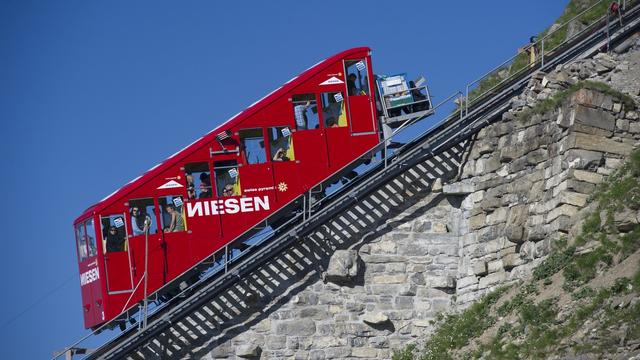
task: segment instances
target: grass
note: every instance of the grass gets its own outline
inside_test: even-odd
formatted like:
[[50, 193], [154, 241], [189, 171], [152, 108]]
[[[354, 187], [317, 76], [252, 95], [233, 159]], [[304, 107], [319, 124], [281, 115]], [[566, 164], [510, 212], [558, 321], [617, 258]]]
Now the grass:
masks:
[[553, 111], [558, 108], [574, 94], [581, 89], [586, 89], [600, 92], [610, 96], [623, 104], [626, 109], [630, 110], [636, 107], [634, 100], [628, 95], [620, 92], [612, 88], [608, 85], [604, 83], [592, 81], [581, 81], [560, 92], [542, 101], [538, 101], [534, 107], [526, 109], [518, 113], [517, 118], [520, 119], [526, 119], [536, 114], [543, 114], [547, 112]]
[[474, 304], [462, 313], [440, 316], [437, 321], [439, 327], [427, 342], [424, 350], [420, 356], [421, 360], [440, 360], [452, 359], [450, 354], [451, 350], [458, 349], [468, 344], [469, 340], [478, 336], [495, 323], [495, 317], [490, 314], [490, 309], [504, 292], [507, 288], [506, 287], [497, 290], [486, 296], [480, 301]]
[[[529, 66], [529, 55], [526, 51], [517, 55], [510, 64], [504, 66], [490, 73], [471, 90], [468, 97], [471, 102], [506, 79], [518, 73]], [[538, 39], [544, 39], [545, 55], [555, 49], [567, 39], [568, 29], [568, 25], [562, 27], [549, 34], [550, 27], [537, 35]], [[596, 4], [599, 0], [590, 0], [579, 7], [574, 0], [570, 2], [561, 16], [554, 22], [558, 24], [565, 24], [592, 5]], [[604, 16], [607, 12], [610, 2], [603, 1], [592, 9], [581, 15], [578, 19], [574, 20], [584, 25], [591, 25], [597, 20]], [[630, 2], [632, 5], [635, 1]]]
[[[423, 359], [451, 359], [458, 355], [455, 351], [470, 344], [501, 319], [516, 319], [515, 322], [505, 322], [498, 327], [496, 334], [485, 343], [477, 344], [476, 349], [459, 356], [465, 358], [517, 359], [544, 358], [557, 351], [562, 342], [569, 338], [589, 320], [605, 318], [602, 327], [598, 329], [600, 342], [572, 347], [572, 352], [605, 354], [616, 344], [617, 338], [607, 335], [610, 327], [621, 322], [629, 324], [629, 339], [640, 339], [640, 303], [622, 310], [611, 309], [608, 304], [612, 297], [640, 290], [640, 270], [631, 278], [618, 278], [611, 286], [597, 291], [585, 285], [603, 271], [640, 249], [640, 225], [625, 234], [619, 234], [611, 222], [615, 214], [630, 205], [640, 209], [640, 150], [632, 153], [629, 160], [598, 187], [593, 199], [597, 202], [595, 211], [585, 219], [578, 241], [572, 244], [565, 238], [559, 239], [554, 245], [554, 250], [533, 272], [532, 281], [521, 285], [518, 292], [509, 300], [496, 305], [507, 289], [502, 288], [485, 296], [482, 300], [460, 313], [448, 315], [440, 315], [435, 323], [437, 328], [420, 351], [413, 344], [394, 353], [394, 360]], [[538, 283], [549, 284], [551, 276], [562, 271], [564, 278], [563, 290], [570, 294], [576, 310], [559, 317], [558, 297], [549, 298], [536, 303], [534, 298], [539, 294]], [[576, 253], [577, 247], [589, 241], [596, 241], [597, 245], [588, 252]]]

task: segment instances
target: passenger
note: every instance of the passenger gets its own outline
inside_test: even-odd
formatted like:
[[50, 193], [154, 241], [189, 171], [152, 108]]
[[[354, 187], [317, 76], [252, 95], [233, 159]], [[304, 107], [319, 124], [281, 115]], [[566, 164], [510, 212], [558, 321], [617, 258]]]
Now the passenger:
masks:
[[124, 251], [124, 247], [125, 241], [123, 234], [120, 234], [115, 226], [110, 226], [108, 234], [106, 238], [106, 249], [107, 253], [114, 252], [119, 252]]
[[329, 118], [327, 121], [327, 127], [330, 128], [335, 128], [339, 127], [335, 119], [336, 118]]
[[79, 251], [80, 259], [83, 260], [86, 258], [87, 258], [87, 237], [86, 235], [82, 235], [80, 238], [79, 244], [78, 249], [79, 247]]
[[196, 198], [195, 187], [193, 176], [189, 171], [185, 176], [186, 180], [186, 184], [188, 199], [194, 199]]
[[273, 157], [273, 161], [287, 161], [291, 160], [286, 156], [286, 150], [282, 148], [278, 148], [278, 149], [274, 155]]
[[308, 129], [308, 120], [306, 114], [307, 109], [310, 107], [311, 102], [307, 100], [306, 104], [299, 104], [294, 106], [294, 114], [296, 122], [297, 128], [305, 130]]
[[170, 204], [165, 207], [167, 212], [171, 217], [171, 221], [167, 231], [172, 232], [177, 232], [185, 230], [184, 225], [184, 221], [181, 215], [173, 204]]
[[210, 186], [211, 183], [210, 176], [208, 173], [204, 172], [202, 172], [199, 177], [201, 182], [203, 183], [207, 183]]
[[209, 183], [204, 181], [200, 183], [200, 194], [198, 197], [199, 199], [206, 198], [210, 198], [211, 196], [211, 187]]
[[150, 216], [146, 214], [143, 210], [140, 210], [138, 206], [134, 206], [131, 210], [131, 220], [133, 231], [134, 236], [143, 234], [148, 231], [151, 224], [152, 224], [152, 220]]
[[224, 196], [233, 196], [238, 194], [235, 194], [234, 189], [232, 184], [226, 184], [223, 189], [222, 194]]
[[200, 193], [198, 197], [199, 199], [206, 198], [210, 198], [212, 194], [211, 189], [211, 183], [210, 176], [208, 173], [204, 172], [199, 175], [200, 181]]
[[195, 188], [194, 186], [190, 186], [188, 187], [187, 188], [187, 193], [188, 199], [195, 199], [196, 197], [196, 193]]
[[358, 89], [356, 85], [356, 80], [357, 78], [355, 74], [352, 73], [348, 75], [347, 79], [347, 83], [348, 95], [352, 96], [357, 95], [358, 95]]

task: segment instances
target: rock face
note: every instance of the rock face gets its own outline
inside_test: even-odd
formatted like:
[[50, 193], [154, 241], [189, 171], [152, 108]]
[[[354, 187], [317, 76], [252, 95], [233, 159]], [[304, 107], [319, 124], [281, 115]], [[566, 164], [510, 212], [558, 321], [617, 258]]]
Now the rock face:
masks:
[[359, 257], [357, 251], [353, 250], [336, 250], [334, 254], [331, 256], [327, 270], [325, 279], [332, 282], [337, 283], [347, 282], [354, 279], [358, 274], [358, 265]]
[[[442, 158], [429, 159], [406, 172], [415, 175], [411, 181], [403, 181], [403, 175], [387, 184], [389, 188], [362, 201], [370, 210], [353, 212], [335, 219], [327, 230], [301, 241], [301, 245], [270, 265], [272, 271], [256, 272], [250, 290], [260, 296], [245, 314], [243, 295], [249, 290], [234, 289], [221, 298], [232, 306], [212, 305], [204, 321], [219, 322], [232, 329], [221, 332], [211, 331], [210, 339], [199, 344], [199, 357], [214, 358], [253, 357], [294, 359], [390, 358], [393, 350], [422, 338], [432, 330], [431, 320], [439, 313], [464, 308], [497, 287], [525, 277], [549, 254], [553, 239], [566, 235], [587, 203], [589, 195], [622, 161], [637, 145], [640, 134], [640, 123], [637, 110], [628, 108], [620, 99], [599, 91], [584, 89], [577, 91], [558, 107], [540, 112], [531, 111], [535, 104], [582, 80], [602, 81], [638, 100], [640, 88], [640, 53], [633, 44], [628, 52], [616, 55], [601, 55], [561, 66], [552, 73], [536, 75], [523, 93], [512, 100], [512, 109], [502, 115], [502, 119], [484, 128], [462, 147], [462, 162], [451, 165]], [[639, 221], [637, 209], [631, 209], [614, 221], [621, 230]], [[443, 170], [433, 175], [422, 171], [429, 166]], [[367, 223], [359, 229], [352, 223]]]

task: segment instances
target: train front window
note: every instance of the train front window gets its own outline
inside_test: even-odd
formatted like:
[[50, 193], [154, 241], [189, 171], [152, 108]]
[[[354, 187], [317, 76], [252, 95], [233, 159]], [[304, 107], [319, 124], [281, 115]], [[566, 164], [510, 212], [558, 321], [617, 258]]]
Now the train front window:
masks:
[[233, 160], [214, 161], [214, 167], [216, 187], [218, 197], [238, 196], [241, 195], [240, 175], [238, 171], [238, 166], [237, 161]]
[[84, 225], [85, 224], [81, 223], [76, 225], [75, 229], [78, 254], [79, 261], [82, 262], [87, 258], [87, 239]]
[[134, 236], [143, 235], [147, 230], [149, 235], [157, 233], [157, 224], [155, 220], [155, 206], [152, 198], [145, 198], [141, 199], [129, 200], [131, 228]]
[[96, 232], [95, 231], [93, 219], [91, 219], [85, 222], [85, 228], [87, 233], [87, 237], [88, 255], [90, 257], [97, 255], [96, 239], [95, 236]]
[[123, 214], [117, 214], [115, 215], [101, 216], [101, 228], [103, 252], [107, 253], [127, 251], [128, 245], [127, 237], [128, 238], [127, 229]]
[[163, 232], [167, 233], [170, 232], [179, 232], [186, 231], [186, 217], [185, 215], [182, 196], [165, 196], [158, 199], [159, 204], [161, 211], [161, 220]]
[[239, 131], [239, 135], [242, 146], [242, 150], [244, 154], [247, 164], [260, 164], [266, 162], [266, 155], [264, 143], [263, 130], [259, 128], [255, 129], [245, 129]]
[[344, 98], [342, 92], [327, 92], [321, 94], [322, 104], [322, 112], [324, 123], [326, 128], [343, 127], [347, 126], [346, 114], [344, 104]]
[[209, 166], [207, 162], [201, 162], [197, 163], [185, 164], [185, 174], [187, 193], [188, 199], [205, 198], [211, 198], [212, 194], [212, 184], [210, 176]]
[[271, 159], [274, 161], [291, 161], [295, 160], [294, 145], [291, 130], [286, 126], [284, 127], [272, 127], [268, 130]]
[[293, 95], [292, 98], [294, 117], [296, 122], [296, 129], [299, 130], [315, 129], [319, 128], [319, 123], [317, 103], [315, 94], [311, 93], [312, 94], [307, 94]]
[[349, 96], [368, 95], [369, 91], [366, 61], [366, 59], [361, 59], [357, 60], [350, 60], [345, 62], [346, 71], [345, 72], [347, 75], [347, 88]]

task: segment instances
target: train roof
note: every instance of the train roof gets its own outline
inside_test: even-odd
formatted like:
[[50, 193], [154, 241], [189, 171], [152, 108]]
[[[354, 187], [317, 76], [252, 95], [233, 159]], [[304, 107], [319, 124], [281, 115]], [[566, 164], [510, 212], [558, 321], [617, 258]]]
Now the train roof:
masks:
[[303, 83], [311, 78], [320, 71], [339, 60], [354, 54], [360, 53], [364, 51], [369, 52], [370, 47], [357, 47], [343, 51], [317, 63], [306, 70], [302, 73], [294, 77], [279, 87], [230, 118], [198, 139], [183, 148], [118, 189], [95, 204], [87, 208], [74, 222], [85, 219], [89, 215], [100, 211], [110, 200], [124, 195], [133, 189], [147, 182], [163, 171], [168, 167], [172, 166], [178, 162], [185, 156], [189, 154], [191, 149], [197, 149], [201, 146], [205, 145], [214, 140], [217, 133], [225, 128], [233, 127], [299, 85]]

